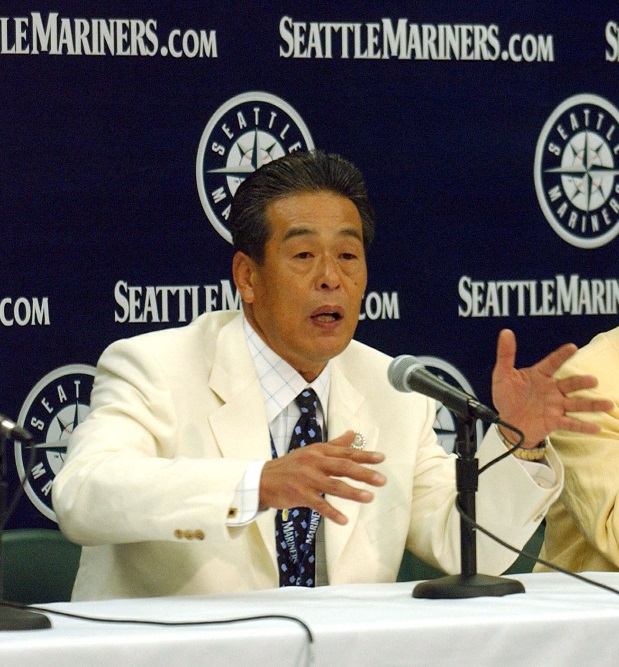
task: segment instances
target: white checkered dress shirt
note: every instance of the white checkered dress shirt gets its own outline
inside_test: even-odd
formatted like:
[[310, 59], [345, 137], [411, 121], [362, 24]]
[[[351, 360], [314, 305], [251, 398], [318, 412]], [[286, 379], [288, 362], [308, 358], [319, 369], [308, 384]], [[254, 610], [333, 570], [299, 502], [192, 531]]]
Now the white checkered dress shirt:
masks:
[[[328, 405], [328, 400], [330, 381], [330, 365], [328, 364], [320, 375], [309, 385], [301, 375], [270, 348], [244, 318], [244, 330], [251, 355], [254, 362], [262, 390], [270, 432], [278, 457], [287, 453], [293, 429], [300, 415], [300, 411], [295, 401], [296, 396], [309, 386], [313, 388], [319, 399], [317, 416], [326, 440], [326, 412], [322, 407]], [[254, 461], [248, 468], [241, 483], [237, 489], [233, 503], [233, 510], [227, 521], [229, 525], [245, 525], [254, 520], [258, 513], [259, 487], [260, 477], [265, 461]], [[316, 571], [318, 584], [326, 583], [326, 561], [324, 545], [324, 529], [322, 521], [317, 535], [316, 552]]]

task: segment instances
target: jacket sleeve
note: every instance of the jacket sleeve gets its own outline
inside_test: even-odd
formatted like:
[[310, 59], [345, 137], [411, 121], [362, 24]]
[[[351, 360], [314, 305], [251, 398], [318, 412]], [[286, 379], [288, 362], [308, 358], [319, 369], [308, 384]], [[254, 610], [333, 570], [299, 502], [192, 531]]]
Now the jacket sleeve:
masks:
[[204, 414], [217, 409], [221, 402], [206, 386], [192, 386], [188, 394], [198, 392], [204, 397], [203, 409], [199, 415], [179, 415], [179, 411], [192, 412], [191, 397], [176, 396], [171, 385], [170, 372], [148, 347], [135, 344], [134, 339], [113, 343], [101, 356], [92, 393], [90, 414], [76, 429], [69, 440], [67, 460], [54, 481], [52, 497], [60, 528], [71, 540], [83, 545], [165, 540], [194, 539], [213, 541], [229, 540], [241, 528], [227, 529], [226, 519], [235, 490], [250, 461], [221, 458]]

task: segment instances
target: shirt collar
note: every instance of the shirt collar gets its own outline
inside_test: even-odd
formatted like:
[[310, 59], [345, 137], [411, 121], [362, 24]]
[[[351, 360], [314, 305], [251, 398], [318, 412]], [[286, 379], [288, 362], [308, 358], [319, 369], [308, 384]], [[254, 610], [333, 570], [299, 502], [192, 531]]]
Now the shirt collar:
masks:
[[285, 361], [263, 341], [245, 317], [243, 317], [243, 327], [250, 353], [254, 362], [265, 401], [268, 422], [270, 423], [308, 386], [314, 389], [320, 401], [324, 419], [326, 420], [326, 409], [328, 404], [331, 370], [331, 365], [329, 361], [321, 373], [313, 382], [309, 383], [289, 364]]

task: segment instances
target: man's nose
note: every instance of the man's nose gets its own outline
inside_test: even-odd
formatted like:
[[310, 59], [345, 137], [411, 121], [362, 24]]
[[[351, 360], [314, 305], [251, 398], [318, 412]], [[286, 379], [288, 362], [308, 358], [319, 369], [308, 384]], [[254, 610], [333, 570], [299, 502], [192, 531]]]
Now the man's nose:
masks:
[[320, 289], [335, 289], [339, 287], [340, 283], [340, 273], [336, 258], [330, 255], [325, 255], [319, 265], [319, 270], [317, 280]]

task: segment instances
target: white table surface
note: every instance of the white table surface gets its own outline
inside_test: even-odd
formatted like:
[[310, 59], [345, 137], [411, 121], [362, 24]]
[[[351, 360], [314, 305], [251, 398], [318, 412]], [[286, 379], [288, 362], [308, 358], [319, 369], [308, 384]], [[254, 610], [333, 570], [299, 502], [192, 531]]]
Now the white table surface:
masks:
[[[308, 637], [302, 626], [292, 620], [270, 619], [212, 625], [166, 627], [132, 624], [101, 623], [50, 615], [52, 630], [0, 631], [0, 666], [5, 667], [98, 667], [204, 665], [213, 666], [248, 665], [287, 666], [308, 664], [358, 667], [362, 665], [488, 665], [506, 667], [513, 665], [619, 665], [619, 595], [593, 587], [561, 574], [523, 574], [512, 577], [524, 582], [526, 593], [500, 597], [436, 600], [412, 598], [413, 583], [334, 586], [308, 590], [289, 588], [226, 596], [166, 598], [51, 604], [45, 608], [105, 618], [153, 620], [172, 622], [207, 621], [270, 614], [294, 615], [308, 624], [314, 637], [311, 655], [308, 649]], [[619, 589], [619, 573], [592, 573], [587, 576]]]

